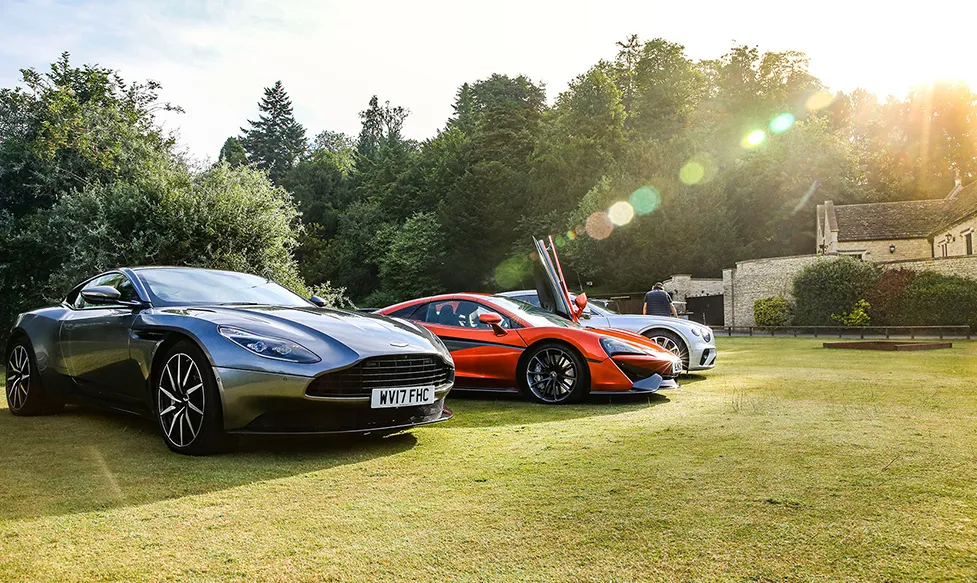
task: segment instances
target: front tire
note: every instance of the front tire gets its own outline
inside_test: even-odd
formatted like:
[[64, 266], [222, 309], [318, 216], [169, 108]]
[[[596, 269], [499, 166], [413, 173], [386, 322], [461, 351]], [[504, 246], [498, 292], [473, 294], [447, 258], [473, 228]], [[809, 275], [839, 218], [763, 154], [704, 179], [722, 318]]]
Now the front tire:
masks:
[[196, 345], [188, 341], [182, 341], [173, 345], [160, 360], [159, 370], [154, 372], [152, 388], [153, 410], [165, 443], [174, 452], [189, 455], [208, 455], [221, 452], [225, 449], [227, 441], [223, 428], [223, 419], [220, 397], [213, 371], [205, 355]]
[[690, 357], [689, 350], [684, 340], [676, 333], [666, 330], [652, 330], [643, 334], [662, 347], [680, 358], [682, 362], [684, 372], [689, 370]]
[[32, 416], [55, 413], [63, 409], [64, 403], [58, 396], [50, 394], [42, 384], [33, 347], [25, 337], [19, 336], [12, 341], [6, 359], [5, 379], [7, 404], [11, 413], [18, 416]]
[[534, 401], [543, 404], [558, 404], [578, 402], [586, 395], [589, 389], [589, 371], [583, 358], [574, 349], [558, 343], [545, 343], [531, 349], [520, 366], [518, 374], [521, 392]]

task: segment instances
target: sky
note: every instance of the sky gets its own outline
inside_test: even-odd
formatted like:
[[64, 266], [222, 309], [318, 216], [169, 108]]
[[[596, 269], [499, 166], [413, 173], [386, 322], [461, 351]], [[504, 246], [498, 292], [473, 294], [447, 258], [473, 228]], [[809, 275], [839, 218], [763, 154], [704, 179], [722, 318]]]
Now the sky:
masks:
[[255, 0], [0, 0], [0, 88], [18, 85], [21, 67], [44, 69], [66, 50], [75, 64], [95, 63], [118, 70], [129, 81], [152, 79], [163, 84], [162, 99], [181, 106], [185, 114], [166, 114], [162, 121], [198, 159], [215, 158], [224, 140], [255, 118], [263, 89], [280, 79], [293, 100], [296, 116], [311, 136], [325, 129], [357, 134], [360, 112], [373, 94], [410, 110], [404, 134], [419, 141], [433, 136], [446, 124], [458, 86], [496, 74], [523, 75], [545, 84], [551, 101], [576, 77], [598, 61], [615, 57], [615, 43], [635, 33], [644, 40], [660, 37], [683, 44], [692, 59], [717, 58], [734, 45], [758, 46], [762, 51], [799, 50], [810, 56], [810, 70], [833, 90], [868, 89], [880, 95], [904, 95], [911, 86], [937, 79], [962, 79], [977, 88], [977, 46], [968, 36], [977, 8], [973, 0], [909, 2], [847, 0], [757, 1], [606, 1], [599, 2], [504, 0], [487, 2], [282, 0], [275, 2]]

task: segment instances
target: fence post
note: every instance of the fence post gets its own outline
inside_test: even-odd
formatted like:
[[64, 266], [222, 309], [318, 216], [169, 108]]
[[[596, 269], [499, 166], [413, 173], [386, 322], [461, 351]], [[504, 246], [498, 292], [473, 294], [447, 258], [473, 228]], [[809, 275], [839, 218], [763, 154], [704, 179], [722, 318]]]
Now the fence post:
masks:
[[885, 328], [885, 333], [886, 339], [889, 339], [890, 337], [890, 332], [888, 327]]
[[944, 337], [944, 332], [942, 327], [940, 327], [939, 330], [939, 339], [941, 339], [941, 341]]

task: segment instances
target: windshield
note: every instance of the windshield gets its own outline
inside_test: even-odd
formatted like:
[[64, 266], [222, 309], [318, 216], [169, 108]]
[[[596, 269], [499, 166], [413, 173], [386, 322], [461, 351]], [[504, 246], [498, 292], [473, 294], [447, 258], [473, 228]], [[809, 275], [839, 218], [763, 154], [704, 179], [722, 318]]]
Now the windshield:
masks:
[[158, 306], [211, 305], [267, 305], [297, 307], [309, 307], [311, 303], [274, 282], [265, 278], [236, 272], [183, 268], [137, 269], [138, 274], [148, 287], [153, 304]]
[[[617, 312], [609, 308], [599, 300], [588, 299], [587, 308], [594, 313], [601, 316], [614, 315], [618, 314]], [[573, 295], [571, 299], [576, 300], [576, 295]]]
[[553, 326], [573, 328], [581, 328], [583, 327], [565, 318], [544, 310], [529, 303], [513, 298], [498, 296], [493, 296], [486, 299], [488, 302], [511, 313], [524, 321], [532, 327], [542, 327]]

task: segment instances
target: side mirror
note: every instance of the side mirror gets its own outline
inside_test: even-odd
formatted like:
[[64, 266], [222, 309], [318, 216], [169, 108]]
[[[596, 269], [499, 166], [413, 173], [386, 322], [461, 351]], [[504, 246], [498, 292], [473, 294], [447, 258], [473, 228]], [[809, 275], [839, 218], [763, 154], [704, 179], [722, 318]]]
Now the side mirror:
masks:
[[581, 293], [574, 298], [574, 303], [577, 308], [582, 311], [587, 306], [588, 300], [586, 293]]
[[120, 304], [121, 294], [117, 289], [109, 286], [97, 286], [80, 291], [84, 301], [90, 304], [97, 305]]
[[491, 326], [497, 335], [503, 335], [507, 334], [507, 331], [501, 327], [502, 317], [498, 314], [488, 312], [490, 313], [483, 313], [479, 315], [479, 323]]
[[326, 307], [328, 306], [327, 302], [323, 299], [317, 296], [313, 295], [312, 297], [311, 295], [310, 301], [315, 305], [319, 307]]

